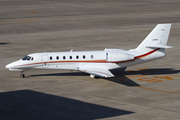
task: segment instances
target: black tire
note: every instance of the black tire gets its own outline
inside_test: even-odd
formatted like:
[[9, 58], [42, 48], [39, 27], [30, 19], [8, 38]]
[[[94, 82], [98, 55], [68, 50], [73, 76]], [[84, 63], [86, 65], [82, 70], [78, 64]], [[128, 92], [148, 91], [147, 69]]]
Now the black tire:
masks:
[[25, 78], [25, 75], [23, 74], [20, 75], [21, 78]]

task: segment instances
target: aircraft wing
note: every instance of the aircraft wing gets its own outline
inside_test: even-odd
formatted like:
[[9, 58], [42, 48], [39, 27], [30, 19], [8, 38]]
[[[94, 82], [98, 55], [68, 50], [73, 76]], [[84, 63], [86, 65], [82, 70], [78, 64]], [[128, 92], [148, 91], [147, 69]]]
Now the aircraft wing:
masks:
[[94, 68], [79, 68], [78, 70], [83, 72], [88, 73], [92, 75], [93, 75], [105, 78], [110, 77], [114, 77], [114, 76], [108, 69]]

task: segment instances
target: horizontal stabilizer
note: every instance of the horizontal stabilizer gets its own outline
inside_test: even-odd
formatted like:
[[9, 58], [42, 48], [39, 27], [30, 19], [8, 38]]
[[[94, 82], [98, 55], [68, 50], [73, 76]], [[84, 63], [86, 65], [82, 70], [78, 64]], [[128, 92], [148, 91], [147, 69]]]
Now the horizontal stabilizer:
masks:
[[88, 73], [92, 75], [93, 75], [105, 78], [110, 77], [114, 77], [114, 76], [108, 69], [96, 68], [90, 68], [86, 67], [88, 68], [79, 68], [78, 70], [83, 72]]
[[147, 48], [172, 48], [173, 46], [162, 45], [158, 44], [154, 45], [150, 44], [148, 46], [148, 44], [144, 46]]

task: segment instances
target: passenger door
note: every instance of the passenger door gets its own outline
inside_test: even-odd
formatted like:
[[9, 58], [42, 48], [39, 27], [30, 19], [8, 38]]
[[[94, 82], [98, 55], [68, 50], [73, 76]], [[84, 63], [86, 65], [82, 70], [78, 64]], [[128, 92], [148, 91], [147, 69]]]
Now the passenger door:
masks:
[[44, 68], [48, 68], [49, 66], [49, 56], [47, 55], [42, 55], [42, 67]]
[[108, 53], [106, 53], [106, 61], [108, 61]]

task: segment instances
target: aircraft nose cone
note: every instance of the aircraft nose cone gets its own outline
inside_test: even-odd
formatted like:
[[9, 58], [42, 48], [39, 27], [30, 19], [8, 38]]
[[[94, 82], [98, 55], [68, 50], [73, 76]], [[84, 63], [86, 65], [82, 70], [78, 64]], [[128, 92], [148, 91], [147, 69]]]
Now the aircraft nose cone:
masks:
[[15, 66], [16, 62], [13, 62], [8, 64], [5, 66], [7, 69], [13, 68]]
[[13, 68], [19, 64], [19, 61], [15, 61], [15, 62], [10, 63], [5, 66], [7, 69]]
[[5, 66], [8, 70], [11, 66], [11, 64], [8, 64]]

